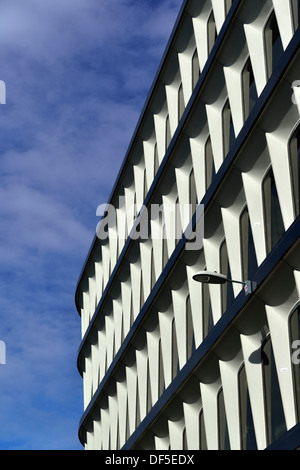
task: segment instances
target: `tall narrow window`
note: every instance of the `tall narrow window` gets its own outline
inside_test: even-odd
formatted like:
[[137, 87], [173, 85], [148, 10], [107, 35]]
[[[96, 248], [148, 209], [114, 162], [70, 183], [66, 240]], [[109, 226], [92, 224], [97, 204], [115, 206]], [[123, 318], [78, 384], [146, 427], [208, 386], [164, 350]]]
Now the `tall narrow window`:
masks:
[[232, 147], [235, 140], [235, 136], [233, 124], [231, 111], [229, 103], [228, 99], [223, 109], [223, 142], [224, 158], [228, 154]]
[[185, 107], [183, 91], [183, 87], [181, 82], [178, 92], [178, 122], [179, 122], [183, 114]]
[[159, 382], [159, 396], [160, 396], [164, 393], [165, 389], [164, 372], [163, 367], [163, 363], [162, 352], [161, 343], [159, 343], [159, 378], [158, 376]]
[[199, 62], [197, 49], [196, 49], [193, 55], [192, 60], [192, 89], [194, 89], [198, 81], [200, 74], [200, 67]]
[[239, 391], [240, 413], [240, 419], [241, 441], [241, 450], [257, 450], [257, 446], [254, 426], [252, 412], [250, 402], [248, 387], [246, 376], [245, 366], [243, 365], [239, 372], [239, 376], [238, 380], [239, 384]]
[[[158, 277], [155, 272], [155, 267], [154, 256], [153, 249], [151, 249], [151, 288], [152, 290], [154, 286]], [[150, 234], [150, 231], [149, 232]]]
[[252, 67], [250, 59], [248, 59], [242, 73], [243, 83], [244, 106], [244, 119], [246, 120], [253, 108], [258, 98], [256, 86]]
[[184, 428], [183, 433], [183, 444], [182, 449], [184, 450], [188, 450], [187, 436], [186, 429], [187, 428]]
[[202, 284], [202, 301], [203, 323], [203, 337], [205, 338], [212, 329], [214, 325], [213, 321], [211, 305], [210, 299], [209, 288], [208, 284]]
[[294, 204], [295, 210], [295, 214], [297, 217], [300, 213], [300, 201], [299, 203], [300, 197], [300, 126], [298, 126], [291, 139], [290, 144], [290, 159], [291, 171], [293, 188]]
[[193, 326], [192, 314], [191, 307], [190, 298], [188, 295], [187, 302], [186, 320], [187, 328], [187, 358], [189, 359], [195, 350], [195, 342]]
[[163, 263], [162, 265], [162, 269], [165, 267], [169, 259], [168, 249], [166, 236], [165, 227], [163, 227], [163, 231], [162, 238], [163, 236], [162, 245], [162, 251], [163, 249], [162, 256]]
[[215, 169], [213, 157], [211, 141], [209, 137], [206, 143], [205, 150], [205, 172], [206, 170], [205, 178], [206, 190], [207, 190], [211, 183], [215, 175]]
[[[222, 313], [224, 313], [227, 309], [234, 299], [233, 289], [232, 284], [231, 282], [225, 282], [227, 283], [221, 285], [222, 295]], [[221, 246], [220, 251], [220, 267], [221, 273], [228, 277], [229, 278], [231, 278], [230, 267], [229, 263], [227, 250], [226, 241], [224, 241]]]
[[207, 33], [208, 35], [208, 53], [209, 55], [211, 51], [215, 42], [217, 36], [217, 32], [216, 27], [214, 15], [212, 10], [209, 18], [207, 27], [208, 29]]
[[242, 213], [240, 220], [241, 246], [242, 269], [243, 275], [243, 280], [252, 279], [258, 267], [252, 232], [249, 216], [248, 210], [247, 206]]
[[280, 206], [274, 177], [272, 169], [270, 170], [264, 180], [263, 185], [264, 208], [265, 220], [266, 246], [268, 254], [280, 239], [284, 232], [284, 228]]
[[[151, 387], [151, 382], [149, 366], [148, 364], [146, 372], [147, 376], [147, 392], [146, 390], [147, 396], [147, 413], [149, 413], [152, 407]], [[125, 421], [128, 421], [128, 417], [127, 420]]]
[[280, 437], [286, 430], [286, 426], [283, 409], [278, 379], [272, 346], [270, 337], [268, 337], [262, 348], [263, 378], [264, 376], [264, 390], [266, 409], [267, 426], [268, 436], [268, 443], [270, 444]]
[[196, 209], [197, 199], [196, 185], [194, 173], [194, 169], [192, 169], [189, 176], [189, 203], [191, 206], [191, 218], [194, 213]]
[[145, 200], [148, 190], [149, 189], [147, 183], [147, 175], [145, 170], [144, 169], [143, 176], [143, 181], [144, 179], [143, 187], [144, 191], [143, 192], [143, 201]]
[[172, 378], [174, 379], [179, 371], [180, 369], [179, 365], [179, 361], [177, 345], [177, 339], [176, 330], [175, 321], [173, 318], [172, 327]]
[[202, 409], [199, 416], [199, 423], [200, 433], [199, 431], [200, 437], [199, 450], [207, 450], [207, 446], [206, 433], [205, 429], [204, 418], [203, 409]]
[[170, 123], [169, 114], [166, 119], [166, 151], [170, 143], [171, 139], [171, 132]]
[[219, 435], [219, 450], [230, 450], [229, 434], [228, 431], [226, 414], [225, 407], [223, 389], [221, 389], [218, 396], [218, 413], [219, 421], [218, 425]]
[[157, 147], [157, 143], [155, 143], [154, 152], [154, 176], [155, 176], [158, 170], [159, 166], [158, 151]]
[[232, 4], [232, 0], [226, 0], [225, 5], [226, 11], [226, 15], [227, 15], [230, 9]]
[[300, 24], [300, 1], [298, 0], [293, 0], [292, 3], [293, 14], [294, 22], [294, 27], [296, 31]]
[[270, 77], [275, 69], [283, 53], [283, 48], [278, 26], [275, 13], [273, 12], [266, 26], [265, 31], [266, 49], [267, 57], [268, 77]]

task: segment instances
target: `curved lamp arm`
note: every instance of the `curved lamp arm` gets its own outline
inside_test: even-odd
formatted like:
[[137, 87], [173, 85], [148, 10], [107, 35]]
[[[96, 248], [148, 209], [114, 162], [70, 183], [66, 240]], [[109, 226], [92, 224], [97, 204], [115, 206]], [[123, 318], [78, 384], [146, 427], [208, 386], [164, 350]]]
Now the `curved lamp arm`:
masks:
[[256, 282], [250, 280], [242, 281], [233, 280], [228, 278], [224, 275], [216, 272], [208, 271], [201, 271], [193, 275], [193, 279], [198, 282], [212, 284], [223, 284], [227, 282], [238, 283], [244, 285], [244, 291], [246, 295], [249, 295], [253, 293], [256, 288]]

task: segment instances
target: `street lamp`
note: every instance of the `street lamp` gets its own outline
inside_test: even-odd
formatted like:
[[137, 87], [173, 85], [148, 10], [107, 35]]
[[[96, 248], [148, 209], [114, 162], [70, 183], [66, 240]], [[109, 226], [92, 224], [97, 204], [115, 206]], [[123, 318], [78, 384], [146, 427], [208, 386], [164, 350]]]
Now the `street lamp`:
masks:
[[223, 284], [227, 282], [236, 283], [238, 283], [244, 285], [244, 291], [246, 295], [249, 295], [253, 293], [257, 286], [256, 282], [249, 280], [243, 281], [245, 282], [233, 280], [228, 278], [224, 275], [216, 272], [205, 271], [201, 271], [193, 275], [193, 279], [198, 282], [212, 284]]

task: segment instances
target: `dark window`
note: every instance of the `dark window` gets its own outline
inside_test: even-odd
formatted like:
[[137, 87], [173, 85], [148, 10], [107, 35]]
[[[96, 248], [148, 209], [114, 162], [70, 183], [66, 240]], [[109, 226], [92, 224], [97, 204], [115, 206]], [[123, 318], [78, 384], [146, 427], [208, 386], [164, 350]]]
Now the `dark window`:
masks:
[[216, 27], [214, 15], [212, 11], [208, 21], [208, 54], [210, 53], [212, 49], [215, 42], [217, 36], [217, 32]]
[[158, 154], [157, 143], [155, 143], [154, 152], [154, 174], [155, 176], [157, 172], [159, 167], [159, 163]]
[[192, 60], [192, 89], [194, 89], [198, 81], [200, 74], [200, 67], [199, 62], [197, 49], [196, 49], [193, 55]]
[[205, 160], [206, 178], [206, 190], [207, 190], [211, 183], [215, 175], [215, 169], [211, 142], [210, 138], [209, 138], [206, 143], [205, 150], [205, 156], [206, 162]]
[[194, 169], [191, 170], [189, 177], [189, 204], [191, 204], [191, 208], [190, 217], [191, 218], [194, 213], [196, 209], [196, 206], [198, 202], [196, 187], [195, 177], [194, 173]]
[[172, 326], [172, 378], [174, 379], [178, 373], [180, 369], [179, 362], [178, 352], [177, 345], [177, 338], [176, 331], [175, 322], [173, 319]]
[[170, 143], [171, 139], [171, 134], [170, 121], [169, 116], [168, 114], [166, 121], [166, 151]]
[[186, 428], [184, 428], [183, 433], [183, 444], [182, 449], [184, 450], [188, 450], [188, 445], [187, 441]]
[[226, 11], [226, 15], [227, 15], [230, 9], [232, 4], [232, 0], [226, 0], [225, 5]]
[[181, 82], [178, 92], [178, 120], [179, 122], [183, 114], [185, 107], [183, 91], [183, 87]]
[[[165, 227], [163, 227], [163, 231], [162, 249], [162, 257], [163, 263], [162, 267], [163, 269], [166, 265], [169, 259], [168, 249], [166, 235]], [[164, 222], [161, 223], [164, 225]]]
[[298, 127], [294, 133], [290, 143], [290, 161], [292, 178], [293, 190], [294, 201], [295, 213], [297, 217], [300, 212], [300, 202], [299, 204], [300, 196], [300, 127]]
[[268, 443], [270, 444], [280, 437], [286, 430], [286, 427], [283, 409], [280, 391], [278, 379], [272, 346], [270, 336], [264, 344], [262, 348], [262, 359], [264, 383], [264, 389], [266, 408], [267, 429], [268, 435]]
[[[227, 282], [221, 285], [222, 297], [222, 312], [223, 314], [234, 300], [233, 287], [231, 282]], [[226, 241], [224, 241], [221, 246], [220, 251], [220, 269], [221, 273], [231, 279], [231, 275], [226, 243]]]
[[248, 387], [246, 376], [245, 366], [243, 365], [239, 373], [239, 389], [240, 411], [241, 440], [241, 450], [257, 450], [257, 446], [255, 433], [252, 412], [250, 402]]
[[258, 98], [256, 86], [252, 66], [249, 58], [243, 70], [243, 83], [244, 105], [244, 115], [245, 121], [251, 112]]
[[292, 11], [294, 22], [294, 24], [295, 32], [298, 27], [299, 27], [300, 21], [300, 0], [292, 0]]
[[283, 48], [278, 26], [275, 13], [273, 12], [266, 26], [265, 33], [267, 53], [268, 77], [270, 77], [275, 69], [283, 53]]
[[210, 299], [209, 288], [208, 284], [202, 284], [202, 300], [203, 322], [203, 331], [204, 339], [212, 329], [214, 325], [213, 321], [211, 305]]
[[193, 326], [192, 313], [190, 299], [188, 295], [187, 302], [186, 322], [187, 326], [187, 358], [189, 359], [195, 350], [195, 342]]
[[[151, 251], [151, 288], [152, 290], [156, 282], [156, 277], [155, 268], [154, 257], [153, 248]], [[150, 234], [150, 231], [149, 232]]]
[[230, 446], [229, 437], [225, 407], [223, 389], [221, 389], [218, 396], [218, 410], [219, 424], [218, 428], [219, 432], [219, 450], [230, 450]]
[[232, 115], [228, 99], [223, 110], [223, 142], [224, 156], [226, 157], [233, 145], [235, 140], [235, 136], [232, 118]]
[[263, 186], [265, 221], [266, 243], [267, 252], [269, 253], [280, 239], [284, 232], [284, 228], [280, 206], [274, 177], [272, 169], [270, 170], [264, 180]]
[[240, 222], [241, 242], [241, 254], [242, 260], [243, 280], [252, 279], [258, 267], [256, 255], [253, 238], [251, 226], [249, 217], [248, 208], [246, 207], [243, 212], [241, 216]]
[[206, 432], [205, 430], [204, 419], [203, 410], [201, 410], [199, 418], [200, 436], [199, 450], [207, 450]]
[[294, 22], [294, 28], [296, 31], [300, 23], [300, 0], [294, 0], [291, 2], [292, 6], [292, 11]]

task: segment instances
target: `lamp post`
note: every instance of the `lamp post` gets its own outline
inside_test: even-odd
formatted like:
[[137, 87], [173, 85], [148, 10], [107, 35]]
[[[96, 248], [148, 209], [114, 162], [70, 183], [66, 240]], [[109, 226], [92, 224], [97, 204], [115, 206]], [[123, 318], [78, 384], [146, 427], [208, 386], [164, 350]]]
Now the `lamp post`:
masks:
[[242, 284], [244, 287], [244, 291], [246, 295], [248, 295], [252, 294], [255, 290], [257, 285], [256, 282], [250, 280], [242, 281], [238, 281], [227, 278], [225, 275], [216, 272], [206, 271], [201, 271], [193, 275], [193, 279], [198, 282], [212, 284], [223, 284], [227, 282], [236, 283]]

